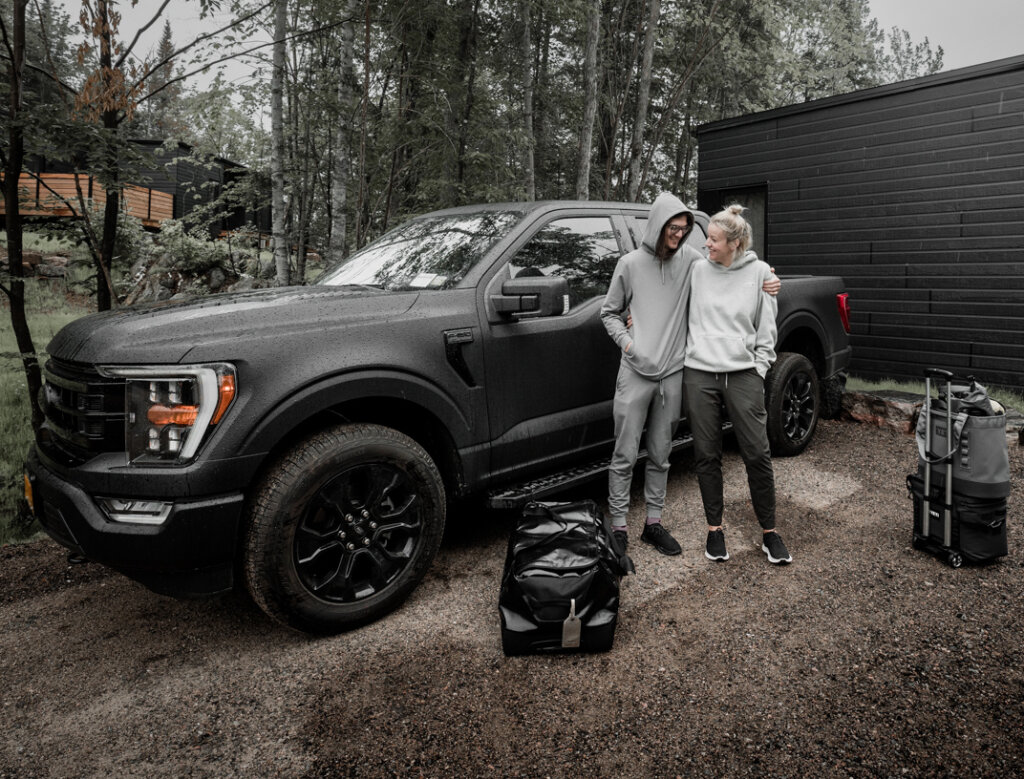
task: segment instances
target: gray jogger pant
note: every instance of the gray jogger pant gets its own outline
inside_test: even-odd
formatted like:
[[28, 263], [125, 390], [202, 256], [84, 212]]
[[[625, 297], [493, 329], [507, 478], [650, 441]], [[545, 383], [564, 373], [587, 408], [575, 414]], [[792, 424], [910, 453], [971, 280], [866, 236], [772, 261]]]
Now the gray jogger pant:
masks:
[[660, 517], [664, 505], [672, 440], [681, 409], [682, 393], [682, 370], [659, 381], [647, 379], [639, 375], [623, 362], [619, 369], [614, 400], [615, 449], [609, 467], [609, 513], [613, 525], [624, 525], [629, 506], [631, 481], [641, 438], [646, 423], [646, 446], [648, 454], [645, 469], [645, 497], [648, 517]]
[[775, 529], [775, 484], [766, 427], [767, 415], [764, 402], [764, 381], [754, 369], [718, 374], [687, 368], [683, 371], [688, 420], [694, 440], [694, 463], [708, 525], [713, 527], [722, 524], [723, 500], [721, 407], [723, 401], [729, 414], [745, 466], [753, 506], [760, 525], [765, 530]]

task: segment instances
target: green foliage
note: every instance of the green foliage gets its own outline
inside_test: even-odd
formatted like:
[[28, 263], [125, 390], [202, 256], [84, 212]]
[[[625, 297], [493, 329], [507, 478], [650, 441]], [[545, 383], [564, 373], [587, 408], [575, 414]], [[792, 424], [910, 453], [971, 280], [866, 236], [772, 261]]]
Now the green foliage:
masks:
[[[0, 544], [26, 537], [36, 531], [36, 527], [24, 521], [23, 502], [23, 463], [32, 441], [32, 437], [25, 376], [12, 329], [9, 325], [9, 311], [5, 303], [0, 304], [0, 314], [5, 320], [0, 326]], [[40, 359], [45, 360], [44, 347], [64, 325], [88, 312], [88, 308], [68, 302], [60, 284], [29, 278], [26, 282], [26, 305], [29, 323]], [[29, 236], [25, 243], [36, 248], [55, 248], [52, 243], [45, 243]]]
[[189, 228], [180, 220], [168, 220], [163, 223], [161, 231], [153, 238], [153, 252], [161, 255], [166, 258], [166, 263], [161, 263], [161, 268], [169, 267], [193, 275], [201, 275], [216, 267], [231, 268], [232, 261], [229, 244], [223, 241], [212, 241], [206, 231], [200, 228]]
[[[285, 192], [288, 244], [327, 255], [334, 230], [346, 230], [348, 248], [360, 245], [411, 214], [472, 202], [522, 199], [532, 178], [537, 198], [574, 197], [584, 108], [582, 52], [588, 3], [583, 0], [529, 0], [529, 30], [525, 29], [522, 3], [481, 0], [381, 0], [366, 18], [358, 0], [288, 0], [287, 62], [284, 82]], [[932, 72], [941, 67], [942, 53], [896, 29], [887, 39], [870, 16], [868, 0], [683, 0], [661, 3], [648, 107], [639, 155], [631, 150], [640, 97], [640, 73], [649, 6], [642, 0], [601, 0], [599, 105], [591, 156], [591, 197], [627, 198], [632, 190], [630, 163], [640, 156], [641, 199], [667, 188], [692, 201], [696, 197], [696, 150], [692, 131], [698, 124]], [[99, 176], [102, 183], [139, 182], [140, 164], [125, 139], [141, 135], [188, 143], [203, 160], [214, 154], [265, 172], [268, 162], [269, 49], [252, 49], [264, 38], [274, 4], [204, 1], [204, 34], [235, 20], [224, 32], [192, 47], [198, 33], [164, 16], [159, 47], [140, 61], [145, 83], [129, 84], [139, 99], [114, 126], [72, 118], [65, 98], [43, 79], [26, 104], [33, 109], [28, 151]], [[70, 56], [83, 36], [50, 0], [42, 0], [44, 25], [31, 18], [34, 62], [45, 62], [64, 83], [80, 90], [86, 75]], [[254, 176], [244, 197], [231, 202], [227, 190], [202, 194], [204, 204], [189, 226], [244, 206], [249, 212], [269, 201], [269, 188]], [[242, 53], [252, 65], [251, 78], [217, 76], [200, 89], [181, 75]], [[525, 129], [524, 102], [532, 94], [532, 134]], [[127, 46], [136, 31], [123, 28], [114, 36]]]
[[944, 51], [940, 45], [934, 52], [927, 37], [920, 43], [913, 43], [908, 32], [894, 27], [889, 32], [889, 47], [882, 59], [882, 71], [885, 82], [895, 82], [935, 73], [942, 69]]

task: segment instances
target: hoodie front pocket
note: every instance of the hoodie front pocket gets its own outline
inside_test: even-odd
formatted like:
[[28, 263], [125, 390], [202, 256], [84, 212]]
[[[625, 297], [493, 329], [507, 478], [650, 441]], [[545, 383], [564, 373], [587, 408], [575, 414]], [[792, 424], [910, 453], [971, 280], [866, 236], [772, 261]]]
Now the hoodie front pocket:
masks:
[[705, 343], [700, 352], [707, 355], [708, 362], [714, 365], [719, 369], [724, 371], [749, 366], [753, 359], [753, 355], [747, 345], [745, 338], [736, 336], [724, 335], [705, 335]]

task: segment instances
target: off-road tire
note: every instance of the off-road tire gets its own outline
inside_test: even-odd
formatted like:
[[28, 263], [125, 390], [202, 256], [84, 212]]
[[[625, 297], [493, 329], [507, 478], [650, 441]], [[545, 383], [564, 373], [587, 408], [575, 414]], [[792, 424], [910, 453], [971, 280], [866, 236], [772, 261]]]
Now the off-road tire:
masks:
[[317, 634], [335, 634], [377, 619], [397, 607], [423, 578], [440, 545], [445, 521], [445, 494], [440, 474], [427, 452], [409, 437], [389, 428], [368, 423], [337, 426], [316, 434], [291, 448], [268, 469], [251, 503], [242, 560], [246, 584], [254, 601], [273, 619], [302, 631]]
[[794, 456], [803, 451], [812, 439], [819, 416], [821, 403], [818, 379], [813, 366], [807, 358], [800, 354], [783, 352], [779, 354], [776, 362], [769, 373], [766, 380], [767, 430], [772, 453], [778, 456]]

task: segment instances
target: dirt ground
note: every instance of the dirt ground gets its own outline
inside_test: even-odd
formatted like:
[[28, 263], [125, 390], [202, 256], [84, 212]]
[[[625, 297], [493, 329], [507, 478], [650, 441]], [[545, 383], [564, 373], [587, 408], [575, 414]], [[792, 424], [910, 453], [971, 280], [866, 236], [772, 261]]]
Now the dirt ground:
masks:
[[955, 569], [911, 547], [911, 505], [903, 482], [917, 461], [912, 437], [853, 422], [823, 422], [810, 449], [798, 458], [775, 460], [781, 531], [795, 558], [792, 566], [772, 567], [761, 553], [739, 458], [731, 451], [727, 464], [727, 536], [732, 560], [716, 564], [703, 559], [704, 528], [696, 483], [685, 456], [674, 463], [665, 522], [684, 546], [682, 557], [666, 558], [638, 542], [641, 514], [631, 513], [631, 548], [638, 574], [624, 579], [616, 646], [606, 654], [505, 658], [501, 650], [496, 601], [510, 515], [456, 518], [431, 573], [401, 610], [365, 628], [335, 638], [313, 639], [279, 628], [239, 598], [175, 602], [94, 564], [71, 565], [50, 540], [0, 549], [0, 777], [240, 777], [523, 776], [1004, 777], [1024, 774], [1024, 513], [1024, 449], [1013, 443], [1008, 557], [992, 565]]

